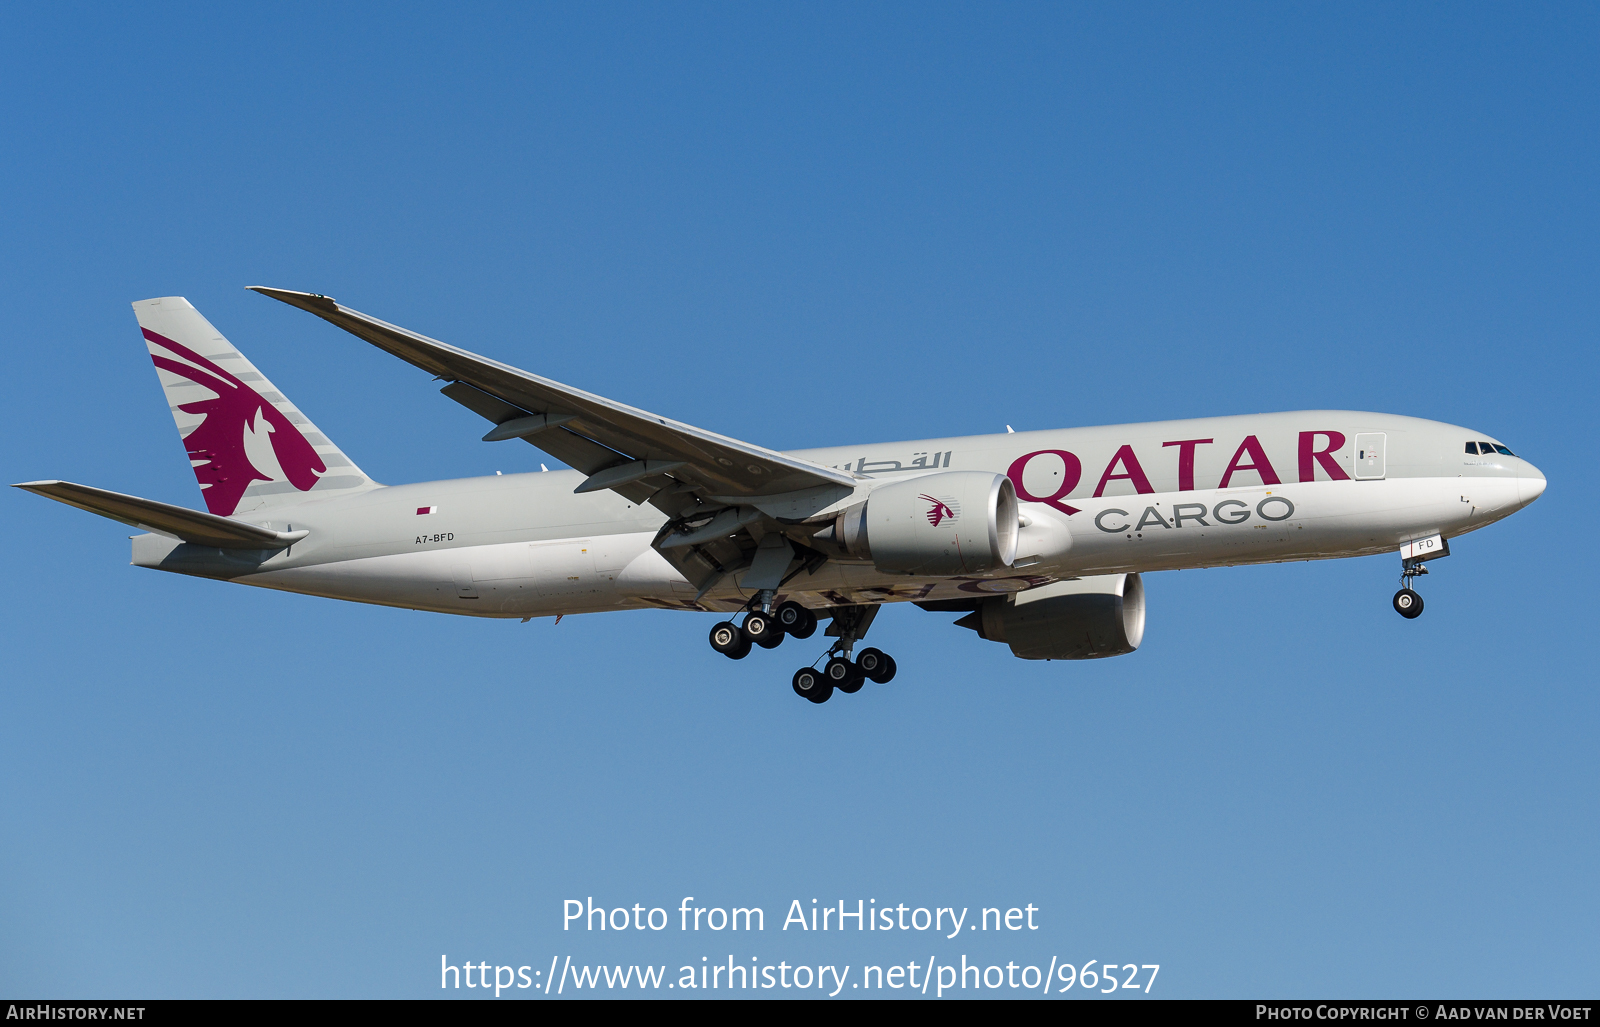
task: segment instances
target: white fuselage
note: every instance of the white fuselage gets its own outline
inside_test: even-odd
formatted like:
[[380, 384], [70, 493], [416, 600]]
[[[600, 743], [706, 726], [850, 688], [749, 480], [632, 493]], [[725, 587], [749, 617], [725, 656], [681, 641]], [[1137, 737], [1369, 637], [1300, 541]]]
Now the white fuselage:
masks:
[[[856, 473], [864, 496], [875, 483], [947, 470], [991, 470], [1013, 479], [1024, 522], [1013, 566], [982, 575], [926, 579], [881, 573], [869, 562], [832, 560], [787, 582], [782, 594], [810, 606], [939, 599], [1019, 591], [1069, 577], [1392, 553], [1409, 540], [1436, 534], [1453, 537], [1501, 519], [1536, 499], [1546, 484], [1536, 467], [1512, 455], [1467, 455], [1464, 444], [1489, 437], [1441, 422], [1346, 411], [1309, 411], [933, 440], [802, 452], [793, 455]], [[261, 556], [204, 550], [153, 534], [135, 539], [135, 564], [338, 599], [477, 616], [526, 617], [644, 607], [729, 610], [744, 606], [750, 595], [731, 574], [703, 596], [651, 547], [664, 515], [608, 492], [573, 495], [582, 474], [558, 471], [393, 486], [271, 510], [269, 520], [242, 510], [234, 516], [278, 530], [310, 529], [310, 536], [286, 550]]]

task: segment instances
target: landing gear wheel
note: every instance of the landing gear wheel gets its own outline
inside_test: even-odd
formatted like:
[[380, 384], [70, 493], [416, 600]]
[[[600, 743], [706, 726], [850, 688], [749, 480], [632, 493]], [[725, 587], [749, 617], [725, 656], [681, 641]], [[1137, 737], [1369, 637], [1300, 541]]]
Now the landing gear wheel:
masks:
[[760, 611], [753, 611], [746, 616], [743, 622], [743, 633], [749, 641], [768, 649], [775, 648], [783, 642], [784, 634], [772, 617]]
[[886, 683], [892, 679], [894, 671], [892, 659], [879, 649], [869, 647], [862, 650], [856, 656], [856, 665], [861, 673], [876, 683]]
[[709, 638], [712, 649], [732, 659], [743, 659], [750, 651], [751, 645], [749, 640], [739, 628], [731, 622], [725, 621], [712, 626]]
[[1414, 619], [1423, 613], [1424, 604], [1421, 596], [1410, 588], [1403, 588], [1395, 594], [1393, 601], [1394, 609], [1404, 617], [1408, 619]]
[[791, 600], [780, 605], [775, 612], [776, 621], [783, 631], [799, 639], [807, 638], [815, 631], [817, 624], [816, 616], [809, 610], [798, 603]]
[[833, 686], [822, 673], [811, 667], [805, 667], [796, 672], [792, 680], [792, 687], [796, 694], [814, 703], [826, 702], [832, 696]]
[[888, 669], [878, 677], [874, 679], [877, 683], [884, 684], [888, 683], [893, 680], [897, 672], [897, 664], [892, 657], [886, 655], [886, 659], [888, 663]]
[[856, 664], [841, 655], [828, 660], [823, 669], [824, 678], [834, 687], [848, 694], [852, 694], [860, 690], [864, 682], [864, 677]]

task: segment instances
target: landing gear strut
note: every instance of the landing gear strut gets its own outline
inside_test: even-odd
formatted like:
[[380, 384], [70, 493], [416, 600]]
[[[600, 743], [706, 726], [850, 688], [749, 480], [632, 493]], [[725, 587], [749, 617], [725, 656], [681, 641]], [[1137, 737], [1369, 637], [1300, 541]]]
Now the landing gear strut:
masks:
[[1415, 619], [1423, 613], [1424, 603], [1422, 598], [1411, 586], [1415, 578], [1429, 573], [1428, 569], [1419, 560], [1403, 559], [1402, 563], [1401, 588], [1393, 597], [1394, 610], [1407, 619]]

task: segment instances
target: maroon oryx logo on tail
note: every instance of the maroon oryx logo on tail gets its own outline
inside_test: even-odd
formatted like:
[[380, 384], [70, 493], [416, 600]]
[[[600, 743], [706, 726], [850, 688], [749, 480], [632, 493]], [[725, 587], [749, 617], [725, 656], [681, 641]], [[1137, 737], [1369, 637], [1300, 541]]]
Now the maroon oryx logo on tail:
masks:
[[917, 497], [932, 504], [926, 515], [929, 522], [932, 526], [937, 527], [946, 519], [953, 520], [957, 518], [957, 511], [952, 505], [955, 501], [951, 499], [941, 499], [924, 494]]
[[252, 464], [245, 449], [245, 432], [268, 431], [273, 454], [290, 482], [299, 491], [309, 491], [328, 468], [307, 439], [282, 413], [244, 382], [205, 357], [160, 334], [144, 329], [146, 339], [183, 358], [187, 364], [154, 353], [151, 358], [157, 367], [183, 377], [215, 393], [215, 398], [184, 404], [179, 408], [187, 413], [204, 415], [204, 420], [183, 439], [210, 513], [231, 516], [251, 482], [275, 480]]

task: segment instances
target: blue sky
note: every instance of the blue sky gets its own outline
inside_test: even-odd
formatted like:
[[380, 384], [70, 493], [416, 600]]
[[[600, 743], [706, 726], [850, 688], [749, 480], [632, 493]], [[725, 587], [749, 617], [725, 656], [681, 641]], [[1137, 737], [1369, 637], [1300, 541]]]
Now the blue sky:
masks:
[[[0, 688], [0, 993], [58, 996], [435, 996], [439, 956], [499, 964], [744, 961], [852, 964], [968, 959], [1161, 964], [1153, 994], [1176, 996], [1575, 996], [1595, 993], [1600, 895], [1591, 413], [1596, 367], [1597, 15], [1592, 5], [510, 6], [37, 7], [13, 12], [0, 111], [0, 272], [10, 287], [5, 480], [59, 477], [193, 506], [201, 505], [127, 303], [185, 294], [373, 477], [391, 483], [536, 468], [537, 451], [478, 444], [481, 426], [412, 368], [243, 286], [302, 288], [521, 367], [708, 428], [777, 448], [1284, 409], [1342, 406], [1435, 417], [1501, 437], [1550, 477], [1541, 501], [1435, 564], [1420, 621], [1393, 615], [1394, 558], [1150, 575], [1146, 644], [1132, 656], [1087, 664], [1027, 663], [930, 613], [888, 609], [871, 637], [899, 660], [898, 680], [813, 708], [788, 691], [796, 644], [732, 664], [705, 646], [710, 616], [646, 612], [503, 624], [341, 604], [131, 569], [123, 528], [15, 491], [3, 497], [6, 674]], [[1040, 931], [931, 940], [926, 934], [802, 936], [776, 929], [791, 899], [1040, 909]], [[563, 899], [675, 909], [684, 896], [768, 911], [762, 936], [562, 933]]]

